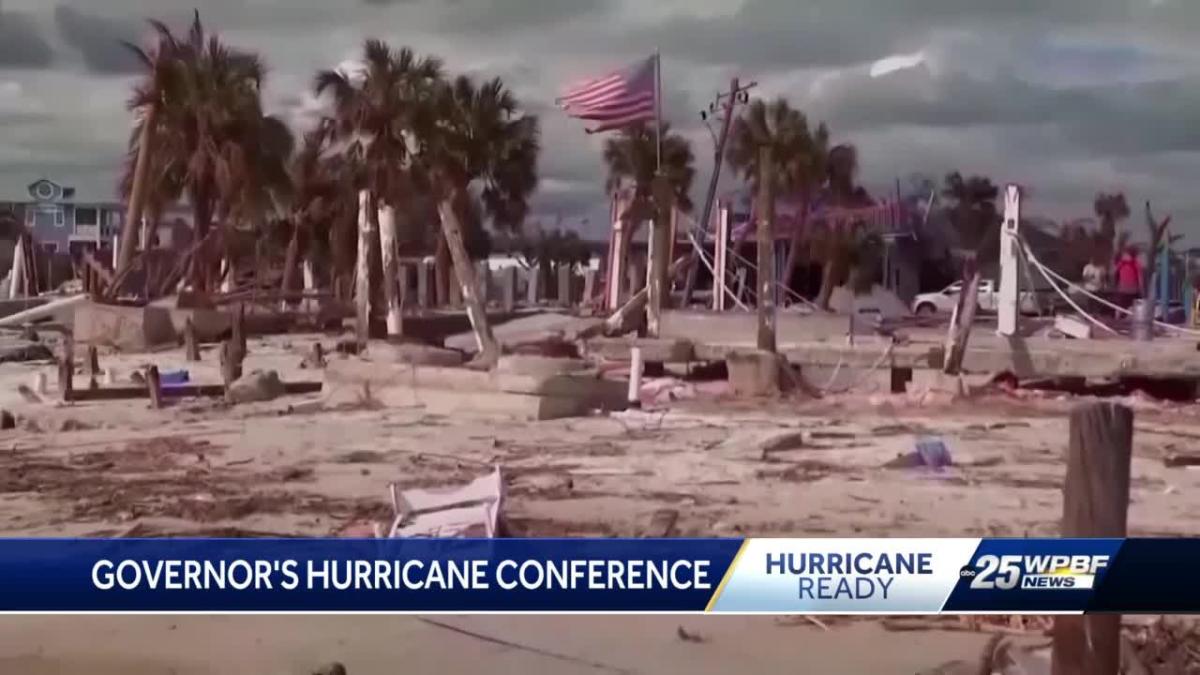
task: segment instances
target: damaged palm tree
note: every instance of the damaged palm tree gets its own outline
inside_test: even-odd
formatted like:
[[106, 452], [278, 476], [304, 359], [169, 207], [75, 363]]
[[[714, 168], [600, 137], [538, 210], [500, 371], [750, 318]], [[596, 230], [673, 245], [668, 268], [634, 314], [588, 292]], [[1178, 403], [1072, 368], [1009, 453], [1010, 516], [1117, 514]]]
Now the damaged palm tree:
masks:
[[955, 172], [947, 176], [944, 195], [950, 203], [951, 217], [962, 245], [963, 256], [962, 275], [962, 289], [951, 324], [943, 371], [949, 375], [959, 375], [965, 357], [969, 336], [978, 307], [978, 293], [981, 281], [980, 260], [998, 258], [1000, 221], [995, 202], [999, 193], [997, 187], [987, 177], [975, 176], [964, 179], [960, 173]]
[[[399, 234], [397, 213], [410, 207], [415, 196], [413, 169], [414, 156], [442, 79], [442, 65], [439, 59], [418, 56], [409, 48], [394, 50], [380, 40], [369, 40], [364, 44], [360, 70], [353, 72], [330, 70], [319, 72], [314, 83], [317, 96], [328, 93], [333, 100], [334, 113], [327, 126], [344, 153], [360, 167], [359, 186], [369, 193], [359, 217], [367, 228], [378, 231], [378, 243], [382, 264], [382, 287], [389, 338], [402, 336], [403, 328], [397, 276], [396, 250]], [[368, 284], [363, 288], [369, 292], [372, 286]]]
[[519, 112], [518, 101], [498, 78], [478, 85], [464, 75], [442, 86], [429, 116], [422, 120], [417, 133], [422, 148], [416, 162], [437, 200], [440, 223], [479, 349], [476, 366], [493, 366], [499, 357], [499, 348], [490, 328], [463, 236], [463, 219], [468, 214], [474, 188], [480, 196], [484, 210], [496, 227], [514, 229], [523, 221], [528, 209], [528, 200], [537, 184], [537, 157], [540, 150], [540, 134], [537, 117]]
[[[227, 47], [217, 36], [206, 33], [197, 13], [185, 38], [176, 38], [164, 25], [152, 22], [159, 36], [154, 51], [135, 50], [147, 71], [145, 80], [137, 86], [129, 107], [142, 115], [134, 134], [122, 187], [131, 205], [123, 226], [117, 278], [130, 268], [136, 235], [147, 203], [161, 207], [186, 196], [193, 210], [194, 237], [198, 245], [191, 261], [193, 287], [207, 292], [217, 275], [212, 254], [233, 226], [260, 228], [288, 192], [287, 162], [292, 150], [292, 137], [286, 125], [277, 118], [263, 114], [260, 94], [266, 70], [256, 54]], [[210, 240], [215, 220], [217, 238]]]

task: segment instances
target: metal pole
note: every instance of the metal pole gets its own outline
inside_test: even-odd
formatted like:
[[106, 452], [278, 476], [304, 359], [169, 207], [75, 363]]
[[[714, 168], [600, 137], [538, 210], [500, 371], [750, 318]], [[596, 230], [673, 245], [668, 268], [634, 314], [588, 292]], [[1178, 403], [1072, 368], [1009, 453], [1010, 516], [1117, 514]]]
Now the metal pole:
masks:
[[[722, 167], [725, 147], [731, 127], [738, 96], [741, 91], [738, 77], [734, 77], [731, 81], [724, 112], [725, 116], [717, 140], [714, 155], [714, 164], [699, 225], [702, 232], [706, 232], [711, 219]], [[699, 267], [693, 263], [689, 269], [683, 295], [682, 303], [684, 307], [689, 306], [694, 288]], [[693, 251], [692, 256], [694, 260], [698, 255], [698, 251]], [[704, 240], [702, 236], [699, 243], [703, 245]], [[754, 87], [753, 82], [745, 88]]]

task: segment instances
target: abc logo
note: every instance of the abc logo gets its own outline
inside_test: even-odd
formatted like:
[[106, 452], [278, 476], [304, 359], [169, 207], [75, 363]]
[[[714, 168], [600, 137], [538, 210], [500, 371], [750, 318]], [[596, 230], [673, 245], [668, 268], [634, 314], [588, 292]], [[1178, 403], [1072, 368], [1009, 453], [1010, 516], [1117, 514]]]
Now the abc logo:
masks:
[[959, 573], [961, 578], [974, 578], [977, 574], [976, 570], [967, 566], [961, 568]]

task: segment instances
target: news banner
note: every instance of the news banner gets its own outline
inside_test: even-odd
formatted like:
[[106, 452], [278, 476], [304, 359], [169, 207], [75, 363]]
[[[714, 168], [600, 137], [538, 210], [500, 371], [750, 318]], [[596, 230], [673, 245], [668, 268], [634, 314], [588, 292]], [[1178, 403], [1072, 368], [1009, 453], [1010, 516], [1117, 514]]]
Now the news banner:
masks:
[[747, 539], [0, 539], [0, 611], [10, 613], [479, 613], [692, 613], [848, 614], [1025, 613], [1192, 613], [1200, 611], [1200, 540], [1156, 539]]

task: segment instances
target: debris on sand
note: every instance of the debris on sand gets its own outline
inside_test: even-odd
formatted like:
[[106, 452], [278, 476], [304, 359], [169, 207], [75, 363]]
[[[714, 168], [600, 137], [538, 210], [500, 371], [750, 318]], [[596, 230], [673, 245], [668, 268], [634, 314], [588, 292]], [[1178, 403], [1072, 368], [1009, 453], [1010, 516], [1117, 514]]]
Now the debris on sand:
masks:
[[394, 483], [390, 486], [392, 503], [395, 517], [385, 535], [390, 538], [429, 537], [440, 538], [497, 537], [500, 529], [504, 484], [500, 467], [496, 466], [492, 473], [459, 487], [402, 490]]
[[263, 371], [254, 370], [244, 375], [229, 385], [226, 395], [227, 402], [240, 403], [269, 401], [279, 397], [285, 393], [285, 388], [277, 372], [273, 370]]
[[1126, 629], [1127, 639], [1123, 647], [1129, 647], [1129, 657], [1135, 659], [1142, 668], [1140, 672], [1149, 673], [1169, 673], [1173, 675], [1200, 675], [1200, 650], [1196, 646], [1200, 641], [1200, 626], [1195, 621], [1181, 618], [1161, 617], [1152, 623]]
[[333, 662], [313, 671], [313, 675], [347, 675], [347, 671], [343, 664], [337, 662]]
[[677, 635], [679, 639], [685, 642], [700, 644], [708, 642], [708, 638], [700, 634], [687, 631], [683, 626], [677, 626]]

